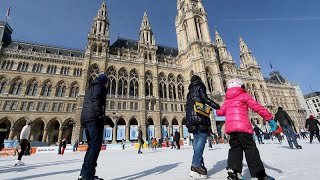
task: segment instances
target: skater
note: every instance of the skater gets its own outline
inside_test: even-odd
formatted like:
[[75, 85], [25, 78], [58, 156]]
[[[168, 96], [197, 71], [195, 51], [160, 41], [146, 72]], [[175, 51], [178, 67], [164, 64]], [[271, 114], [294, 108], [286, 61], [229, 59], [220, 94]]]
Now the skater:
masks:
[[[105, 120], [105, 113], [106, 95], [107, 91], [105, 86], [107, 82], [107, 76], [101, 73], [95, 80], [91, 81], [90, 85], [87, 90], [85, 94], [83, 106], [81, 116], [81, 127], [85, 128], [85, 132], [87, 139], [88, 146], [87, 151], [85, 155], [84, 160], [80, 174], [78, 180], [90, 180], [94, 179], [95, 180], [102, 179], [95, 175], [97, 163], [97, 159], [98, 159], [102, 144]], [[112, 124], [109, 126], [113, 126], [113, 122]]]
[[178, 151], [180, 148], [180, 133], [176, 130], [175, 132], [174, 139], [176, 143], [177, 149]]
[[306, 131], [305, 128], [300, 128], [300, 133], [303, 139], [307, 139]]
[[318, 125], [320, 125], [320, 122], [316, 119], [315, 119], [313, 115], [310, 115], [308, 119], [307, 118], [305, 126], [308, 130], [309, 128], [310, 136], [310, 143], [312, 143], [314, 135], [318, 138], [319, 143], [320, 142], [319, 129]]
[[77, 139], [74, 143], [73, 148], [73, 152], [77, 151], [79, 145], [79, 141]]
[[187, 95], [186, 112], [186, 116], [188, 132], [193, 134], [194, 140], [194, 154], [193, 154], [191, 170], [190, 175], [191, 177], [200, 178], [207, 178], [207, 170], [204, 164], [203, 157], [203, 153], [205, 145], [209, 130], [211, 126], [210, 114], [210, 110], [209, 106], [215, 109], [219, 109], [220, 107], [219, 105], [207, 97], [206, 88], [203, 82], [199, 76], [193, 74], [189, 88], [188, 86], [189, 91]]
[[59, 148], [58, 146], [58, 154], [62, 155], [61, 154], [62, 146], [62, 140], [60, 140], [58, 144]]
[[293, 145], [298, 149], [302, 149], [302, 146], [299, 145], [297, 141], [295, 133], [292, 127], [294, 124], [289, 115], [284, 111], [282, 107], [278, 107], [278, 110], [276, 114], [275, 115], [275, 119], [276, 123], [278, 120], [279, 122], [284, 134], [286, 135], [288, 143], [290, 148], [293, 149]]
[[122, 144], [121, 142], [122, 148], [124, 151], [125, 149], [125, 139], [122, 139]]
[[0, 126], [0, 152], [4, 147], [4, 140], [6, 136], [7, 132], [6, 125], [3, 123], [1, 123]]
[[138, 141], [139, 145], [138, 154], [142, 154], [141, 148], [143, 148], [144, 141], [142, 135], [143, 134], [141, 128], [141, 126], [139, 126], [138, 135]]
[[165, 139], [166, 146], [168, 149], [169, 145], [169, 139], [167, 135]]
[[209, 134], [208, 132], [208, 140], [209, 150], [212, 150], [213, 149], [212, 145], [213, 141], [213, 136], [211, 131]]
[[252, 96], [245, 91], [243, 82], [239, 79], [235, 78], [228, 81], [227, 84], [226, 98], [220, 110], [217, 110], [217, 116], [226, 116], [225, 131], [230, 137], [229, 144], [231, 148], [230, 148], [228, 156], [228, 163], [227, 167], [228, 175], [228, 179], [234, 180], [238, 180], [242, 179], [243, 157], [243, 153], [244, 151], [250, 173], [253, 179], [264, 180], [275, 180], [266, 174], [264, 166], [260, 158], [259, 152], [253, 139], [253, 128], [251, 124], [250, 120], [248, 116], [248, 108], [250, 108], [255, 112], [259, 114], [263, 119], [267, 120], [270, 125], [271, 130], [273, 133], [276, 129], [276, 124], [271, 113], [265, 108], [252, 98]]
[[26, 125], [22, 128], [20, 136], [20, 141], [21, 151], [19, 153], [17, 163], [16, 161], [15, 166], [20, 166], [25, 164], [22, 162], [21, 161], [22, 157], [24, 154], [27, 147], [27, 145], [30, 135], [31, 126], [31, 122], [29, 120]]
[[66, 140], [67, 139], [63, 138], [62, 143], [61, 155], [64, 155], [64, 152], [66, 148]]
[[264, 134], [262, 130], [256, 125], [254, 125], [254, 131], [257, 137], [259, 144], [264, 144], [262, 140], [262, 138], [261, 134]]
[[281, 135], [283, 131], [281, 127], [282, 126], [277, 126], [277, 128], [275, 132], [272, 133], [277, 137], [277, 138], [280, 144], [282, 144], [282, 135]]
[[27, 141], [27, 146], [26, 147], [25, 154], [23, 155], [28, 156], [30, 156], [31, 152], [30, 154], [31, 146], [31, 142], [29, 141]]
[[157, 142], [156, 138], [152, 138], [152, 150], [155, 150], [156, 152]]
[[173, 136], [173, 135], [172, 133], [170, 137], [171, 149], [175, 148], [174, 149], [176, 148]]

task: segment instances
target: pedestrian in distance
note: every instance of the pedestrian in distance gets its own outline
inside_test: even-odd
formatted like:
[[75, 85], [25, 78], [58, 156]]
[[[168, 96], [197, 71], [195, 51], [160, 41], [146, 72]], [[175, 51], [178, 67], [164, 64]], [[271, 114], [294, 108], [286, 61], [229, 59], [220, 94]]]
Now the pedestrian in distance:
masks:
[[166, 147], [169, 147], [169, 139], [167, 135], [165, 139]]
[[143, 134], [142, 129], [141, 125], [140, 127], [139, 125], [138, 134], [138, 141], [139, 145], [138, 154], [142, 154], [142, 151], [141, 150], [143, 147], [144, 142], [142, 134]]
[[58, 144], [58, 154], [60, 154], [61, 156], [62, 146], [62, 140], [60, 140]]
[[[106, 122], [105, 111], [106, 98], [107, 90], [106, 91], [107, 76], [101, 73], [95, 80], [91, 81], [85, 95], [84, 100], [81, 116], [81, 125], [85, 130], [88, 146], [87, 151], [85, 155], [84, 160], [80, 174], [78, 180], [90, 180], [94, 179], [95, 180], [102, 179], [95, 175], [96, 171], [97, 161], [101, 148], [103, 139], [104, 126]], [[114, 126], [113, 122], [109, 122], [111, 127]]]
[[153, 138], [152, 141], [152, 150], [155, 150], [156, 151], [157, 146], [157, 142], [156, 138]]
[[265, 108], [252, 98], [250, 94], [246, 92], [243, 82], [240, 79], [236, 78], [227, 81], [227, 86], [226, 97], [223, 104], [219, 110], [217, 110], [217, 116], [226, 116], [225, 128], [226, 134], [230, 135], [229, 145], [231, 147], [229, 151], [227, 167], [228, 179], [233, 180], [242, 180], [243, 158], [243, 153], [244, 151], [247, 162], [250, 174], [253, 179], [262, 180], [275, 180], [266, 174], [264, 166], [260, 158], [259, 152], [253, 139], [253, 128], [250, 120], [248, 116], [248, 108], [250, 108], [255, 112], [259, 114], [263, 119], [267, 120], [271, 128], [270, 131], [274, 132], [276, 129], [276, 124], [271, 113]]
[[319, 142], [320, 142], [319, 128], [318, 125], [320, 125], [320, 122], [316, 119], [315, 119], [313, 115], [310, 115], [308, 119], [306, 121], [305, 128], [307, 128], [309, 130], [310, 134], [310, 142], [311, 144], [315, 135]]
[[180, 133], [176, 130], [175, 133], [174, 138], [178, 151], [180, 148]]
[[31, 121], [28, 121], [24, 127], [22, 129], [20, 135], [20, 143], [21, 151], [19, 152], [18, 159], [15, 164], [14, 166], [22, 166], [26, 164], [21, 161], [22, 157], [24, 154], [27, 148], [28, 141], [30, 136], [31, 126]]
[[221, 107], [208, 97], [205, 85], [199, 76], [193, 75], [191, 78], [191, 82], [188, 88], [189, 91], [187, 95], [186, 112], [186, 125], [188, 129], [188, 132], [193, 134], [194, 140], [194, 146], [193, 150], [194, 150], [192, 161], [190, 176], [196, 178], [207, 178], [207, 170], [204, 164], [203, 155], [204, 150], [206, 141], [211, 125], [210, 115], [212, 109], [210, 108], [218, 109]]
[[298, 144], [297, 140], [296, 135], [293, 129], [294, 125], [294, 123], [290, 117], [287, 113], [288, 112], [284, 111], [282, 107], [278, 107], [278, 110], [276, 114], [275, 115], [275, 121], [279, 123], [282, 129], [284, 134], [286, 135], [288, 143], [290, 148], [293, 149], [293, 145], [298, 149], [302, 149], [302, 146]]
[[79, 141], [77, 139], [74, 143], [73, 148], [73, 152], [76, 152], [78, 148], [79, 144]]
[[62, 147], [61, 151], [61, 155], [64, 155], [64, 152], [66, 148], [66, 140], [64, 137], [62, 140], [62, 145], [61, 149]]
[[264, 144], [262, 140], [262, 138], [261, 134], [264, 134], [262, 130], [256, 125], [254, 125], [254, 131], [257, 137], [259, 144]]
[[176, 148], [173, 135], [172, 133], [170, 137], [171, 149], [175, 148], [174, 149]]
[[122, 139], [122, 144], [121, 142], [122, 148], [124, 151], [125, 149], [125, 139]]

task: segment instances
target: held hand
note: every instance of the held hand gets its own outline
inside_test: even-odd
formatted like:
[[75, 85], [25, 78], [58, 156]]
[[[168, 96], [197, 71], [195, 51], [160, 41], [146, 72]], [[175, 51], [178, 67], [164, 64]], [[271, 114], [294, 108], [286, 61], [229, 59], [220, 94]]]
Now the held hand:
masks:
[[269, 120], [268, 123], [270, 126], [270, 130], [271, 132], [275, 132], [277, 128], [277, 125], [275, 121], [273, 120]]

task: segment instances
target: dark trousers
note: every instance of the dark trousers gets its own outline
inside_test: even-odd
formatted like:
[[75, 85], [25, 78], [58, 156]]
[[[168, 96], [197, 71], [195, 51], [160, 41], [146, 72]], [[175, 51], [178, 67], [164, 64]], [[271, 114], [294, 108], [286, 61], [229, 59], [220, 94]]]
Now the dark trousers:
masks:
[[319, 130], [310, 130], [310, 142], [314, 141], [313, 140], [314, 135], [316, 135], [316, 138], [317, 136], [319, 143], [320, 141]]
[[296, 148], [298, 145], [296, 136], [294, 131], [292, 127], [293, 126], [288, 125], [290, 126], [284, 126], [282, 127], [283, 131], [284, 134], [286, 135], [288, 143], [291, 148], [292, 148], [294, 144]]
[[89, 180], [93, 179], [96, 171], [95, 169], [97, 165], [97, 160], [101, 149], [103, 132], [104, 127], [103, 122], [97, 122], [93, 121], [91, 122], [87, 122], [82, 125], [85, 129], [86, 136], [88, 145], [88, 148], [84, 158], [84, 160], [80, 174], [84, 180], [91, 179]]
[[27, 147], [27, 140], [26, 139], [22, 139], [20, 143], [21, 149], [21, 150], [18, 156], [18, 160], [21, 160], [23, 155], [24, 155], [24, 153]]
[[177, 149], [180, 149], [180, 142], [179, 141], [181, 140], [175, 140], [176, 142]]
[[262, 136], [261, 135], [257, 135], [257, 137], [259, 144], [263, 143], [262, 140]]
[[138, 153], [141, 152], [141, 148], [143, 148], [143, 144], [144, 144], [143, 140], [138, 140], [139, 146]]
[[229, 149], [228, 160], [228, 168], [240, 173], [242, 172], [243, 165], [242, 160], [243, 162], [243, 152], [245, 152], [245, 155], [249, 170], [252, 177], [257, 178], [261, 178], [265, 176], [266, 176], [265, 170], [262, 161], [261, 161], [259, 152], [253, 139], [252, 135], [247, 133], [238, 132], [236, 133], [231, 133], [230, 136], [229, 144], [231, 148]]

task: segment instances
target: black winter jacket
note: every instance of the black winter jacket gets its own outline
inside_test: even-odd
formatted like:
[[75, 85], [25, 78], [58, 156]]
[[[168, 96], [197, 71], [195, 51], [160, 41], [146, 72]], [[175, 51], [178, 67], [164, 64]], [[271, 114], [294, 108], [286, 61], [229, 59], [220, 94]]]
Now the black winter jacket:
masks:
[[102, 82], [97, 80], [93, 80], [90, 85], [90, 86], [87, 91], [84, 99], [82, 112], [81, 115], [81, 123], [83, 123], [93, 121], [104, 121], [105, 112], [106, 96], [107, 90], [106, 92], [105, 82]]
[[286, 126], [293, 126], [294, 124], [292, 120], [288, 114], [283, 110], [278, 110], [276, 114], [275, 113], [275, 117], [274, 119], [276, 122], [279, 121], [281, 127]]
[[143, 134], [141, 129], [139, 130], [138, 131], [138, 140], [140, 140], [140, 142], [143, 138], [142, 134]]
[[318, 130], [319, 132], [319, 128], [318, 125], [320, 125], [320, 122], [316, 119], [312, 118], [314, 119], [309, 118], [306, 120], [306, 125], [304, 126], [310, 130], [308, 131], [310, 131]]
[[174, 140], [177, 141], [181, 140], [180, 139], [180, 133], [177, 131], [176, 131], [174, 136]]
[[254, 131], [257, 136], [261, 136], [262, 133], [263, 135], [263, 131], [257, 126], [255, 128], [254, 126]]
[[220, 106], [216, 103], [207, 97], [206, 90], [206, 88], [204, 84], [199, 76], [194, 75], [191, 79], [191, 83], [188, 87], [189, 91], [187, 95], [186, 112], [186, 123], [187, 127], [202, 125], [209, 127], [211, 126], [211, 123], [210, 118], [197, 114], [194, 110], [194, 103], [196, 102], [200, 102], [208, 105], [215, 109], [220, 109]]

